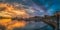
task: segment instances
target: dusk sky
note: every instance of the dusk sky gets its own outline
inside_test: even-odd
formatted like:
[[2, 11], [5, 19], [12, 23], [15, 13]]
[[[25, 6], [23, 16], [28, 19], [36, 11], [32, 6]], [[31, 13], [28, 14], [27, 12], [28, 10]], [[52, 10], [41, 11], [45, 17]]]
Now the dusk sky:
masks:
[[[29, 9], [25, 11], [29, 11], [27, 12], [34, 16], [43, 16], [47, 14], [48, 15], [53, 15], [56, 11], [60, 11], [60, 7], [59, 9], [60, 5], [59, 2], [60, 4], [60, 0], [0, 0], [1, 1], [8, 3], [18, 3], [23, 5]], [[34, 12], [31, 12], [32, 9]]]

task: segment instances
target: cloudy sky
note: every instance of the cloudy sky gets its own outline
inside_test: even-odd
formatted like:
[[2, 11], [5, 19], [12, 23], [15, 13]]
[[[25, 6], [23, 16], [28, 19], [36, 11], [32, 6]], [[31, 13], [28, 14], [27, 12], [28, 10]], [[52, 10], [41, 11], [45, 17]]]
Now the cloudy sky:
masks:
[[60, 11], [60, 7], [59, 9], [60, 5], [59, 2], [60, 4], [60, 0], [0, 0], [1, 1], [8, 3], [18, 3], [23, 5], [29, 9], [25, 11], [28, 11], [26, 12], [30, 13], [30, 15], [37, 16], [44, 16], [45, 14], [49, 15], [53, 15], [56, 11]]

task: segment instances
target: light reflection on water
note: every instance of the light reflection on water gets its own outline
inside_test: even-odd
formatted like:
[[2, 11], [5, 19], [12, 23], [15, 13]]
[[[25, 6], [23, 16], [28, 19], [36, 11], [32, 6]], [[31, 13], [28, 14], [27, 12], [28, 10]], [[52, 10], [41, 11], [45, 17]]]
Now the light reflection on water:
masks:
[[34, 22], [36, 23], [31, 23], [27, 24], [24, 28], [14, 28], [14, 30], [54, 30], [53, 27], [43, 22]]

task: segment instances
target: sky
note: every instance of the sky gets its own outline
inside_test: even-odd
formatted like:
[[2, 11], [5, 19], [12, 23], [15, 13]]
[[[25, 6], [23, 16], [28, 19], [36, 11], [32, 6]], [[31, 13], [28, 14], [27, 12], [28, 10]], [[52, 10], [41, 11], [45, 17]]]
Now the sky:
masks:
[[59, 5], [60, 1], [60, 0], [0, 0], [1, 1], [8, 3], [18, 3], [23, 5], [29, 9], [27, 10], [26, 10], [30, 15], [35, 16], [40, 16], [49, 15], [49, 16], [53, 15], [56, 11], [60, 11], [60, 3]]

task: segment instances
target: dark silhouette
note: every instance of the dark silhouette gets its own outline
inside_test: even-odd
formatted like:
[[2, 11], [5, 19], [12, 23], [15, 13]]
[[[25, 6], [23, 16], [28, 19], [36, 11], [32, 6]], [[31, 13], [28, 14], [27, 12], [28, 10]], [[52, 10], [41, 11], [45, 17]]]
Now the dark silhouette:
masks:
[[6, 27], [1, 25], [0, 26], [0, 30], [6, 30]]

